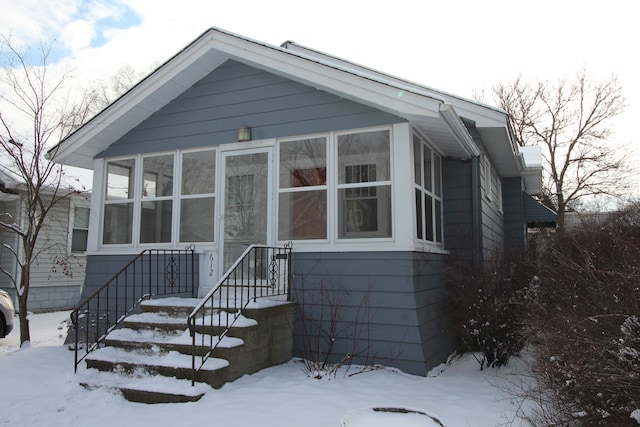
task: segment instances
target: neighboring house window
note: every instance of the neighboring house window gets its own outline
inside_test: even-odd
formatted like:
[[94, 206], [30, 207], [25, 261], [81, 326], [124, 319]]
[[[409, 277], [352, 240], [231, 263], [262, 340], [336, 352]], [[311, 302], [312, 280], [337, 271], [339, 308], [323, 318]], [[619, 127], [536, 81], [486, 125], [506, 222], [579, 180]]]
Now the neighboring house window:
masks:
[[442, 243], [442, 199], [441, 158], [420, 136], [414, 135], [413, 143], [414, 159], [414, 186], [416, 213], [416, 235], [419, 240]]
[[89, 215], [90, 209], [85, 207], [76, 207], [74, 210], [74, 220], [72, 234], [71, 251], [75, 253], [81, 252], [85, 252], [87, 248], [87, 241], [89, 225]]
[[182, 158], [180, 217], [180, 234], [179, 241], [184, 242], [214, 242], [215, 183], [216, 163], [216, 151], [212, 150], [199, 151], [183, 153]]
[[110, 160], [106, 167], [106, 190], [104, 212], [103, 235], [103, 244], [128, 244], [132, 243], [133, 216], [134, 196], [134, 183], [135, 159]]
[[338, 173], [338, 238], [344, 239], [349, 238], [391, 237], [391, 190], [390, 157], [390, 132], [387, 130], [337, 135]]
[[143, 167], [142, 191], [140, 215], [140, 243], [166, 243], [171, 242], [173, 196], [174, 156], [170, 155], [144, 157], [142, 161]]
[[484, 170], [485, 192], [485, 196], [490, 202], [492, 199], [492, 190], [493, 192], [492, 183], [492, 175], [491, 166], [489, 158], [485, 156], [484, 159]]
[[278, 240], [298, 240], [327, 239], [327, 137], [314, 138], [281, 142], [279, 146], [279, 193]]

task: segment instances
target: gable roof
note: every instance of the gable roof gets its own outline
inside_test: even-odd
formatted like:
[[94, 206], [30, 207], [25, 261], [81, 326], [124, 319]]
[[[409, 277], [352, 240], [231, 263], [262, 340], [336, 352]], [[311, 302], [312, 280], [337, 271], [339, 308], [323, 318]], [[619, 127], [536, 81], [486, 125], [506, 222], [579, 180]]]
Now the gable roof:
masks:
[[526, 167], [524, 161], [513, 144], [508, 128], [506, 114], [500, 110], [391, 76], [304, 47], [288, 41], [281, 46], [273, 46], [212, 27], [167, 61], [55, 147], [48, 152], [55, 162], [91, 169], [95, 157], [144, 120], [229, 59], [243, 63], [377, 109], [405, 119], [422, 132], [446, 157], [467, 158], [479, 155], [480, 151], [460, 119], [461, 115], [475, 121], [481, 135], [485, 132], [495, 143], [485, 148], [502, 176], [519, 176]]

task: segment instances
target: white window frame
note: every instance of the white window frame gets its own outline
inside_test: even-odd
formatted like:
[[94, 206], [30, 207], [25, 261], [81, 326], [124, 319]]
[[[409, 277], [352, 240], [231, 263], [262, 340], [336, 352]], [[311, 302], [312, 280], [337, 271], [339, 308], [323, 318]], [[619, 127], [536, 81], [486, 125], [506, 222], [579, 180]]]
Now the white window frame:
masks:
[[[176, 186], [175, 202], [176, 216], [174, 221], [175, 233], [175, 239], [181, 244], [188, 244], [192, 243], [200, 245], [206, 245], [215, 244], [218, 230], [217, 212], [218, 210], [218, 176], [220, 157], [220, 151], [215, 147], [204, 147], [186, 150], [179, 150], [177, 154], [178, 161], [175, 180]], [[194, 242], [182, 240], [180, 233], [181, 219], [182, 213], [181, 208], [183, 200], [204, 199], [208, 198], [214, 198], [214, 207], [213, 218], [214, 222], [213, 241], [208, 241]], [[182, 195], [182, 177], [183, 159], [185, 154], [197, 153], [207, 151], [213, 151], [215, 156], [214, 167], [214, 182], [213, 193], [203, 193]]]
[[[379, 126], [376, 127], [353, 129], [332, 133], [331, 146], [333, 153], [333, 179], [334, 185], [332, 189], [333, 197], [333, 210], [330, 214], [333, 221], [334, 238], [337, 243], [351, 243], [381, 241], [392, 241], [394, 237], [394, 188], [393, 184], [394, 170], [394, 140], [393, 129], [389, 126]], [[389, 179], [384, 181], [376, 181], [368, 183], [364, 186], [363, 183], [340, 184], [339, 179], [340, 170], [338, 169], [340, 165], [338, 151], [338, 140], [340, 136], [374, 132], [383, 131], [388, 132], [389, 138]], [[349, 188], [362, 188], [362, 187], [389, 187], [390, 194], [389, 225], [388, 236], [382, 236], [381, 231], [369, 232], [353, 232], [350, 236], [340, 237], [341, 232], [340, 227], [340, 214], [340, 190], [345, 190]], [[360, 162], [356, 164], [343, 165], [348, 166], [361, 165], [365, 163]]]
[[[181, 159], [181, 156], [178, 156], [176, 151], [169, 152], [157, 152], [145, 154], [139, 156], [139, 162], [135, 162], [138, 175], [136, 183], [137, 188], [134, 192], [134, 223], [137, 227], [137, 233], [134, 234], [134, 243], [142, 247], [160, 247], [173, 244], [177, 240], [175, 226], [176, 198], [176, 184], [178, 180], [176, 176], [176, 158]], [[166, 242], [141, 242], [141, 225], [143, 204], [146, 202], [163, 202], [166, 201], [171, 201], [171, 221], [170, 230], [171, 238]], [[144, 160], [150, 158], [164, 156], [172, 156], [172, 192], [170, 196], [146, 196], [142, 195], [144, 182]]]
[[[416, 241], [441, 248], [444, 246], [444, 225], [442, 183], [442, 161], [443, 157], [427, 139], [417, 132], [413, 132], [411, 140], [412, 174], [413, 190], [411, 196], [411, 203], [415, 212], [415, 217], [416, 221], [413, 225], [414, 235]], [[425, 187], [424, 178], [424, 150], [426, 146], [430, 151], [431, 190]], [[425, 196], [430, 196], [432, 201], [431, 212], [431, 228], [433, 231], [433, 240], [428, 239], [426, 207], [425, 204]], [[420, 147], [419, 159], [420, 165], [420, 183], [418, 184], [415, 174], [416, 158], [414, 140], [416, 137], [419, 141]], [[416, 208], [415, 197], [417, 191], [420, 191], [421, 196], [420, 201], [421, 209], [419, 213]], [[422, 228], [422, 236], [418, 236], [417, 223], [419, 214], [421, 216]], [[436, 158], [440, 163], [439, 171], [440, 175], [436, 180]], [[439, 184], [440, 188], [436, 190], [435, 185]], [[438, 201], [440, 206], [439, 212], [437, 212]], [[441, 219], [438, 225], [438, 218]]]
[[[286, 240], [279, 240], [280, 194], [289, 194], [299, 192], [324, 191], [326, 196], [326, 237], [317, 239], [291, 239], [295, 242], [329, 243], [332, 236], [332, 214], [335, 204], [332, 199], [331, 185], [334, 181], [332, 175], [334, 169], [331, 164], [333, 133], [310, 134], [287, 138], [281, 138], [277, 140], [275, 155], [276, 162], [274, 174], [276, 187], [275, 216], [275, 229], [276, 241], [281, 242], [285, 242]], [[326, 177], [324, 185], [304, 187], [280, 187], [280, 155], [281, 145], [290, 142], [313, 139], [321, 139], [325, 139], [325, 170]]]
[[[89, 246], [89, 242], [90, 216], [91, 211], [89, 206], [84, 206], [76, 205], [73, 201], [70, 205], [70, 215], [71, 217], [69, 222], [70, 228], [68, 247], [68, 253], [76, 255], [81, 255], [86, 253]], [[87, 232], [87, 240], [84, 251], [73, 251], [73, 237], [75, 230], [81, 230]], [[77, 211], [79, 209], [87, 209], [88, 218], [87, 226], [86, 228], [78, 227], [77, 228], [75, 223]]]

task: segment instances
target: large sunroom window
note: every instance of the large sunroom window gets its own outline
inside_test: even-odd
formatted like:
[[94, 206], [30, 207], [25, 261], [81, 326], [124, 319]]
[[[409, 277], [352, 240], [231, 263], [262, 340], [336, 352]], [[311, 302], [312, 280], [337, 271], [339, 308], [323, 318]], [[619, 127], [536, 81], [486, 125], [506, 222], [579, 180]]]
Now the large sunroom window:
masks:
[[142, 158], [143, 170], [143, 175], [141, 192], [140, 227], [140, 243], [166, 243], [171, 242], [173, 196], [174, 155], [161, 155]]
[[441, 157], [422, 139], [414, 134], [413, 144], [414, 164], [414, 184], [416, 219], [416, 235], [419, 240], [442, 243], [442, 200]]
[[180, 215], [180, 242], [214, 242], [215, 225], [214, 221], [215, 197], [216, 152], [212, 150], [199, 151], [183, 153], [182, 160]]
[[390, 134], [388, 130], [344, 134], [338, 135], [337, 141], [338, 197], [338, 237], [342, 239], [363, 238], [376, 238], [391, 237], [391, 228]]
[[[110, 245], [139, 244], [166, 244], [180, 242], [214, 242], [216, 153], [214, 149], [203, 150], [140, 156], [134, 158], [110, 160], [106, 162], [106, 179], [102, 243]], [[181, 171], [176, 184], [175, 170]], [[176, 168], [175, 159], [180, 159], [180, 168]]]
[[279, 146], [279, 205], [278, 240], [296, 240], [327, 239], [327, 137], [321, 137], [289, 141], [282, 141]]
[[106, 170], [106, 181], [103, 232], [103, 243], [108, 244], [130, 244], [132, 240], [134, 193], [135, 159], [122, 159], [124, 160], [111, 161], [107, 163]]

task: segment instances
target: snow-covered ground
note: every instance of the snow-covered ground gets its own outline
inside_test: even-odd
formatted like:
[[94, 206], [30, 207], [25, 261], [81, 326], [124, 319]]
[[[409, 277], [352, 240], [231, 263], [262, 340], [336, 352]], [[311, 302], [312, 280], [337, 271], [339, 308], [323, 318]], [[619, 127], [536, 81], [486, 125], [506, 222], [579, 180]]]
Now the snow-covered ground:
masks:
[[[510, 400], [506, 385], [511, 382], [515, 367], [481, 371], [472, 357], [464, 357], [434, 371], [430, 377], [418, 377], [387, 368], [349, 376], [340, 374], [334, 378], [313, 379], [304, 375], [301, 362], [294, 361], [246, 376], [217, 390], [210, 389], [200, 401], [193, 403], [148, 405], [128, 402], [118, 394], [104, 390], [88, 390], [78, 385], [78, 375], [73, 374], [73, 354], [63, 344], [66, 327], [63, 323], [68, 317], [68, 311], [30, 315], [32, 343], [20, 350], [18, 326], [6, 339], [0, 339], [0, 425], [31, 426], [57, 426], [80, 425], [95, 426], [134, 425], [153, 426], [178, 425], [186, 427], [211, 424], [231, 426], [280, 427], [297, 426], [339, 427], [345, 414], [364, 408], [377, 407], [407, 408], [435, 415], [443, 421], [447, 427], [521, 425], [519, 419], [511, 423], [516, 408]], [[83, 378], [93, 375], [89, 370], [80, 374]], [[400, 425], [394, 422], [384, 425]], [[383, 424], [367, 424], [371, 427]]]

